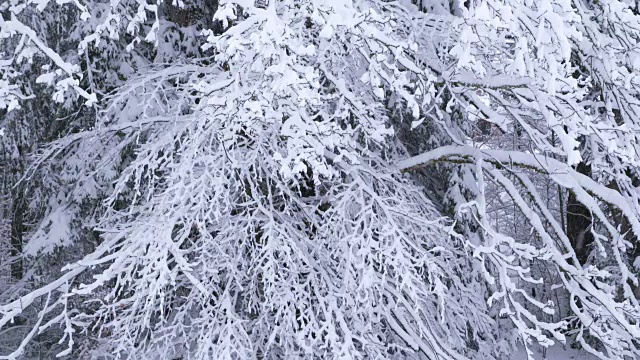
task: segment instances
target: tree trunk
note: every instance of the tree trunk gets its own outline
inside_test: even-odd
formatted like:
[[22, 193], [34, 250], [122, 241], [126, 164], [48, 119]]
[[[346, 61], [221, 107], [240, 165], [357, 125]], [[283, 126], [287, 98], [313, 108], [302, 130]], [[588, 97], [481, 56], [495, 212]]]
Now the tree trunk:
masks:
[[23, 211], [24, 213], [23, 204], [23, 198], [22, 194], [17, 194], [13, 201], [12, 210], [12, 214], [10, 234], [10, 256], [12, 260], [10, 272], [12, 280], [16, 282], [21, 280], [23, 276], [23, 264], [22, 260], [23, 238]]
[[[566, 206], [566, 227], [567, 235], [581, 265], [585, 264], [588, 258], [594, 239], [593, 235], [591, 231], [593, 220], [590, 210], [577, 200], [575, 194], [570, 190]], [[591, 176], [591, 166], [581, 161], [576, 167], [576, 171], [587, 176]]]

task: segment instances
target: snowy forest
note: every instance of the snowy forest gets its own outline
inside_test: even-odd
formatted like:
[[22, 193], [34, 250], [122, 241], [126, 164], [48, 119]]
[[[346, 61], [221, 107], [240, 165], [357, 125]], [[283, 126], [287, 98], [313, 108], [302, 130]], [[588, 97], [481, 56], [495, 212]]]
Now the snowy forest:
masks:
[[358, 359], [501, 360], [554, 358], [551, 349], [587, 359], [640, 360], [640, 3], [633, 0], [0, 0], [0, 359], [138, 359], [179, 360]]

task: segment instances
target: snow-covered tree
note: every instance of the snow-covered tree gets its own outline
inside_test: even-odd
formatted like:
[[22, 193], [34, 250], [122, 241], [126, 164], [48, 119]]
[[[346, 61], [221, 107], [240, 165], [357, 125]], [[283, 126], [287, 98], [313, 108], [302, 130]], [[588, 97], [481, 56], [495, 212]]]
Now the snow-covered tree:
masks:
[[[4, 357], [17, 359], [40, 332], [61, 328], [59, 356], [193, 359], [322, 358], [509, 359], [519, 340], [533, 357], [534, 344], [573, 341], [603, 360], [639, 357], [638, 250], [640, 207], [638, 200], [637, 49], [640, 21], [635, 4], [620, 2], [483, 0], [467, 2], [355, 0], [224, 0], [216, 3], [121, 1], [68, 4], [74, 42], [72, 47], [53, 49], [27, 18], [47, 20], [48, 1], [2, 3], [0, 32], [12, 51], [2, 53], [0, 99], [4, 119], [10, 119], [31, 96], [20, 62], [40, 55], [47, 64], [34, 82], [52, 85], [52, 97], [36, 94], [57, 109], [86, 109], [86, 126], [67, 123], [39, 152], [21, 173], [23, 182], [35, 178], [44, 205], [23, 249], [25, 256], [44, 256], [52, 264], [55, 252], [67, 253], [65, 269], [39, 286], [0, 305], [0, 331], [16, 317], [29, 313], [28, 331]], [[53, 172], [58, 176], [52, 185], [37, 182]]]
[[[458, 358], [467, 350], [469, 321], [474, 322], [474, 333], [489, 339], [495, 337], [481, 293], [455, 277], [465, 276], [462, 243], [449, 235], [447, 226], [421, 192], [421, 188], [397, 172], [390, 162], [402, 154], [385, 142], [390, 134], [385, 91], [400, 97], [417, 117], [420, 110], [411, 77], [419, 74], [423, 95], [428, 93], [429, 79], [405, 53], [413, 44], [402, 39], [411, 29], [404, 8], [385, 3], [331, 4], [273, 2], [263, 8], [222, 2], [217, 19], [226, 30], [221, 36], [210, 32], [206, 46], [217, 53], [213, 58], [186, 59], [170, 66], [156, 66], [129, 81], [102, 100], [106, 105], [95, 129], [68, 136], [52, 144], [43, 158], [66, 162], [70, 171], [78, 171], [69, 198], [82, 198], [105, 191], [109, 193], [96, 229], [102, 232], [102, 244], [57, 280], [33, 293], [46, 295], [64, 283], [63, 294], [44, 306], [42, 317], [62, 306], [62, 312], [37, 331], [60, 323], [67, 327], [65, 338], [72, 347], [75, 328], [91, 331], [103, 340], [96, 351], [140, 357], [162, 354], [199, 358], [284, 357], [319, 354], [330, 357], [398, 357], [411, 353]], [[76, 297], [99, 300], [96, 306], [84, 311], [70, 310], [67, 303]], [[29, 304], [25, 297], [6, 305], [5, 323]], [[96, 273], [94, 283], [74, 284], [77, 275], [87, 271]], [[495, 349], [482, 342], [475, 349], [493, 357]], [[49, 248], [36, 240], [32, 239], [30, 248]], [[103, 184], [115, 178], [114, 188], [105, 190]]]
[[[470, 4], [454, 22], [461, 40], [448, 53], [450, 66], [442, 68], [441, 74], [445, 87], [452, 95], [446, 106], [462, 110], [463, 115], [443, 124], [443, 132], [450, 134], [451, 144], [402, 162], [400, 168], [408, 168], [434, 161], [469, 162], [466, 167], [472, 175], [467, 187], [473, 195], [459, 198], [459, 211], [471, 210], [483, 229], [475, 247], [491, 265], [486, 268], [510, 269], [524, 279], [526, 271], [519, 267], [537, 261], [547, 261], [562, 281], [560, 286], [567, 291], [572, 315], [565, 320], [578, 332], [576, 338], [585, 349], [604, 358], [637, 358], [638, 315], [636, 253], [638, 230], [637, 165], [636, 110], [638, 94], [636, 69], [639, 20], [634, 5], [616, 1], [590, 2], [571, 1], [501, 2], [486, 1]], [[539, 245], [529, 239], [517, 240], [492, 226], [486, 207], [486, 190], [493, 186], [508, 196], [526, 219], [532, 234], [540, 240]], [[561, 198], [568, 192], [571, 208], [591, 216], [578, 231], [552, 210], [533, 179], [541, 175], [557, 184]], [[505, 310], [520, 330], [538, 322], [529, 314], [519, 311], [515, 294], [530, 298], [512, 285], [513, 273], [503, 272], [493, 299], [505, 300]], [[490, 121], [502, 134], [485, 141], [474, 136], [474, 125]], [[565, 323], [541, 325], [540, 330], [563, 331]], [[593, 254], [587, 259], [588, 250], [585, 233], [591, 237]], [[540, 333], [534, 331], [531, 336], [540, 340]], [[536, 299], [529, 299], [530, 305], [536, 305]]]

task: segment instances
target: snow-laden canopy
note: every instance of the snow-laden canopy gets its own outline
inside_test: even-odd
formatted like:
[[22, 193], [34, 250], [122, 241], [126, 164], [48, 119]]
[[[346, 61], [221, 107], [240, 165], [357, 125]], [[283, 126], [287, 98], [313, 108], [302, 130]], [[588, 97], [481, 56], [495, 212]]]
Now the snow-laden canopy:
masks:
[[[350, 358], [509, 359], [517, 342], [529, 348], [573, 341], [603, 360], [640, 357], [638, 252], [640, 228], [638, 122], [640, 73], [638, 51], [640, 23], [636, 4], [617, 1], [493, 0], [442, 3], [371, 0], [320, 0], [218, 1], [214, 15], [200, 3], [127, 1], [50, 3], [18, 0], [0, 3], [0, 76], [0, 126], [11, 150], [28, 102], [59, 102], [62, 109], [81, 109], [73, 116], [91, 119], [91, 125], [72, 124], [41, 146], [15, 183], [22, 184], [55, 174], [55, 180], [42, 181], [42, 191], [23, 197], [42, 209], [21, 253], [31, 258], [53, 256], [54, 252], [75, 249], [63, 271], [0, 305], [0, 329], [10, 329], [12, 320], [31, 310], [29, 329], [3, 358], [17, 359], [40, 333], [61, 327], [59, 356], [93, 357], [213, 359]], [[50, 47], [47, 33], [57, 21], [46, 14], [52, 8], [65, 12], [74, 45]], [[36, 83], [50, 86], [34, 99]]]

